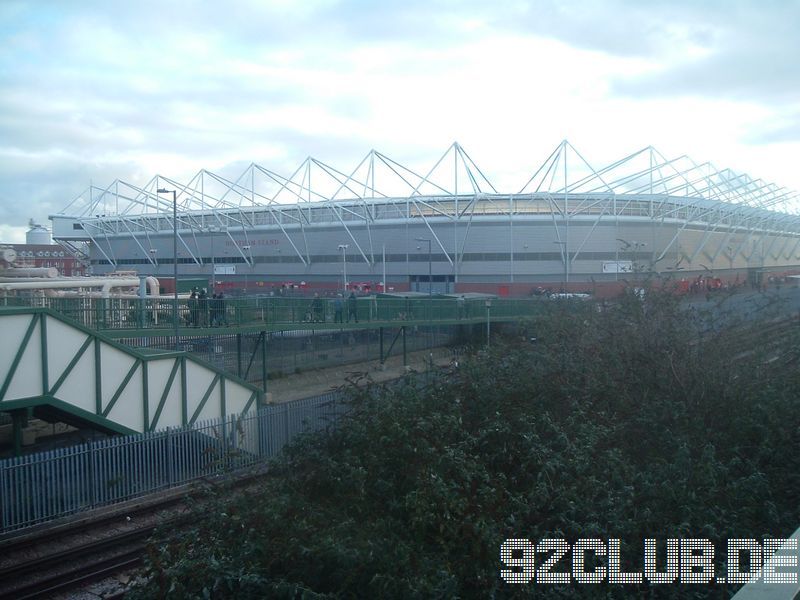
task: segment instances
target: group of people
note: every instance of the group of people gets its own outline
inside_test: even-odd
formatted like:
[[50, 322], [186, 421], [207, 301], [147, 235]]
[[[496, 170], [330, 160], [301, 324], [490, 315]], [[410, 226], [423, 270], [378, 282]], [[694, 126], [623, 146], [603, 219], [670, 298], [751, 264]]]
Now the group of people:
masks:
[[[341, 294], [338, 294], [333, 301], [334, 323], [343, 323], [345, 303], [347, 308], [347, 322], [353, 321], [358, 323], [357, 299], [354, 292], [351, 292], [345, 302]], [[310, 322], [325, 322], [325, 312], [323, 300], [316, 292], [306, 315], [306, 320]]]
[[226, 313], [225, 299], [223, 292], [213, 293], [209, 299], [206, 288], [199, 289], [195, 287], [191, 293], [188, 301], [189, 309], [188, 321], [190, 326], [195, 327], [209, 325], [213, 327], [217, 326], [228, 325]]

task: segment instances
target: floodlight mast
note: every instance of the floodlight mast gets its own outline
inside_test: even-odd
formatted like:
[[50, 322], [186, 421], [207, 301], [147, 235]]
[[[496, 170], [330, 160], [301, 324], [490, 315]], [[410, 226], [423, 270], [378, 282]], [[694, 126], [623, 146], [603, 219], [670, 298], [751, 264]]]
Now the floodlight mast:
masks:
[[[249, 259], [247, 262], [250, 271], [252, 271], [253, 263], [253, 259], [252, 257], [251, 246], [249, 245], [242, 246], [242, 250], [248, 253]], [[248, 292], [248, 274], [249, 273], [245, 272], [245, 297]]]
[[426, 242], [428, 245], [428, 255], [429, 277], [429, 298], [432, 297], [432, 265], [431, 244], [431, 240], [428, 238], [415, 238], [415, 241], [422, 242]]
[[173, 264], [174, 286], [173, 326], [174, 332], [174, 345], [175, 351], [179, 351], [179, 336], [178, 303], [178, 268], [177, 245], [177, 215], [176, 190], [169, 190], [165, 188], [158, 188], [156, 193], [161, 194], [171, 193], [173, 197]]

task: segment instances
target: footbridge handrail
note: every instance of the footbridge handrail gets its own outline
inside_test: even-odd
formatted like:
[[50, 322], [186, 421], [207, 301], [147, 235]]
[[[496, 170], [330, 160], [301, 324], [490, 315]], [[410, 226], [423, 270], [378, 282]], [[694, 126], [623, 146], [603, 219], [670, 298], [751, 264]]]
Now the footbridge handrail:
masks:
[[[486, 295], [444, 296], [421, 294], [409, 296], [363, 296], [355, 298], [257, 297], [214, 299], [178, 299], [177, 320], [181, 330], [217, 327], [259, 327], [271, 329], [312, 326], [322, 323], [353, 327], [376, 322], [406, 324], [500, 321], [531, 316], [540, 312], [544, 300], [540, 298], [499, 298]], [[170, 298], [24, 297], [9, 296], [0, 298], [0, 306], [45, 307], [57, 312], [87, 327], [102, 331], [173, 329], [176, 315], [174, 300]]]

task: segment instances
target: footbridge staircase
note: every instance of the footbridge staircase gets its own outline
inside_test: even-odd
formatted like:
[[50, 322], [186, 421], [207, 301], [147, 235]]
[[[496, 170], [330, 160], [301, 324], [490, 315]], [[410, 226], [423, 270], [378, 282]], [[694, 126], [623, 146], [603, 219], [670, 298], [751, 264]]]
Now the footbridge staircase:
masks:
[[256, 408], [263, 400], [263, 391], [184, 352], [147, 352], [122, 345], [103, 333], [90, 329], [46, 308], [1, 308], [0, 317], [0, 411], [12, 413], [15, 437], [29, 416], [113, 433], [128, 434], [149, 432], [158, 429], [191, 425], [195, 422], [243, 413]]

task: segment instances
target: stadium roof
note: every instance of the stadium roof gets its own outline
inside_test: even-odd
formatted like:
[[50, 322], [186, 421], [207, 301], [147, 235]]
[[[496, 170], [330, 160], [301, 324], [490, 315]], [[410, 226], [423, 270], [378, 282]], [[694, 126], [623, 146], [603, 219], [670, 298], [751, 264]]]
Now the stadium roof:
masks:
[[729, 208], [739, 207], [744, 213], [767, 211], [797, 216], [800, 205], [800, 193], [727, 169], [719, 169], [709, 162], [698, 163], [685, 155], [667, 159], [651, 145], [598, 169], [594, 167], [565, 139], [552, 152], [519, 191], [500, 193], [459, 143], [454, 142], [427, 172], [419, 173], [372, 149], [350, 172], [344, 172], [310, 156], [287, 177], [252, 162], [233, 182], [204, 168], [184, 184], [164, 175], [156, 175], [141, 187], [118, 179], [105, 188], [89, 187], [58, 214], [90, 219], [99, 217], [150, 215], [173, 211], [171, 198], [157, 193], [158, 188], [176, 189], [178, 207], [181, 212], [270, 207], [274, 209], [306, 203], [335, 203], [339, 206], [390, 199], [411, 200], [435, 209], [436, 202], [460, 197], [485, 198], [515, 196], [579, 197], [600, 199], [611, 197], [650, 199], [669, 197], [673, 202], [679, 199], [701, 210], [708, 210], [725, 205]]

